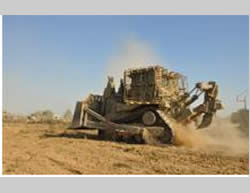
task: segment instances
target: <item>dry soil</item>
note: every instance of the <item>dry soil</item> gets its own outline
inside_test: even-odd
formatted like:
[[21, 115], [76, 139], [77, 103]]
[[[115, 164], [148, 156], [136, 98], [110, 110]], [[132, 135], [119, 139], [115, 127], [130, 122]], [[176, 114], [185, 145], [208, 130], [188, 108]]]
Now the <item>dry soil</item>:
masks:
[[95, 131], [79, 131], [67, 130], [65, 125], [34, 124], [4, 123], [3, 126], [3, 174], [94, 174], [249, 174], [249, 157], [248, 152], [231, 153], [217, 144], [204, 146], [204, 148], [200, 148], [189, 146], [175, 146], [171, 145], [165, 146], [143, 145], [130, 144], [108, 141], [98, 140]]

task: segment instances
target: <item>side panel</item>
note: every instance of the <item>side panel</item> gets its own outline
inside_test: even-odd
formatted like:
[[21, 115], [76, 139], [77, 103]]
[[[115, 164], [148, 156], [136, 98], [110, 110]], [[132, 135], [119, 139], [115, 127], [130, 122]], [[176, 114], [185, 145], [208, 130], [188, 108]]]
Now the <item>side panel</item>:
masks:
[[144, 69], [132, 71], [125, 71], [124, 76], [124, 100], [127, 101], [131, 100], [129, 101], [148, 102], [152, 102], [156, 99], [155, 92], [155, 70], [154, 68], [150, 68], [148, 69]]

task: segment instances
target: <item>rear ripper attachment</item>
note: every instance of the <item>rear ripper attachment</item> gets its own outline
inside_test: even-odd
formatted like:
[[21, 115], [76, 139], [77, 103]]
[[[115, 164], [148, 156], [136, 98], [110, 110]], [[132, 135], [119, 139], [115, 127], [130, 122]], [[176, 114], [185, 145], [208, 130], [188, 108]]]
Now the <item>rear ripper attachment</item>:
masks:
[[[210, 125], [213, 117], [217, 110], [222, 109], [222, 103], [217, 99], [218, 91], [218, 85], [213, 81], [202, 83], [197, 83], [193, 89], [188, 93], [187, 86], [186, 77], [178, 73], [169, 71], [158, 65], [146, 68], [127, 69], [124, 73], [124, 77], [120, 80], [120, 87], [116, 93], [113, 77], [108, 77], [108, 83], [102, 95], [94, 95], [90, 94], [86, 100], [77, 102], [72, 123], [72, 129], [97, 129], [100, 138], [108, 138], [114, 140], [136, 143], [148, 143], [149, 138], [161, 143], [169, 144], [174, 143], [175, 137], [175, 124], [181, 124], [185, 125], [194, 122], [198, 128], [204, 128]], [[203, 103], [192, 109], [190, 107], [203, 93], [204, 99]], [[199, 124], [197, 120], [200, 116], [202, 120]]]

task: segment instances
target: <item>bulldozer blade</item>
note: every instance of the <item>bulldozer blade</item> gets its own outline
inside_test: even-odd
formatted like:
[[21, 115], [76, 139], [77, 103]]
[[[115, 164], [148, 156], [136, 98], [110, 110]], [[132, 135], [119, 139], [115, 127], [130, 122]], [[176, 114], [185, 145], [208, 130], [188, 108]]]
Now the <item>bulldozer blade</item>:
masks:
[[198, 128], [196, 129], [200, 129], [208, 127], [211, 123], [213, 118], [213, 114], [209, 113], [211, 114], [207, 114], [203, 115], [202, 121]]
[[80, 128], [82, 127], [83, 117], [84, 112], [83, 111], [83, 103], [79, 101], [76, 104], [75, 111], [73, 116], [72, 127], [74, 129]]

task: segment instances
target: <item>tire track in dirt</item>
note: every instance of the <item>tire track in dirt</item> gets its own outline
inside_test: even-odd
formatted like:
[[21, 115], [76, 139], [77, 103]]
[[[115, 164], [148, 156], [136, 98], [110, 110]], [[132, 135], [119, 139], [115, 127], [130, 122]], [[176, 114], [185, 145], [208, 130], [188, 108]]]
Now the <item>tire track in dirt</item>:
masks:
[[72, 168], [64, 163], [64, 162], [51, 158], [52, 157], [47, 157], [48, 159], [49, 160], [53, 162], [62, 168], [72, 173], [72, 174], [76, 174], [79, 175], [84, 174], [82, 172], [76, 169]]

